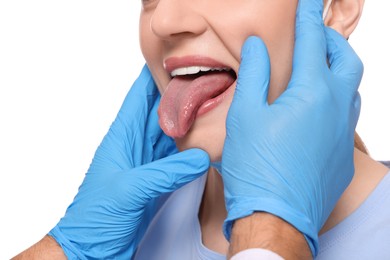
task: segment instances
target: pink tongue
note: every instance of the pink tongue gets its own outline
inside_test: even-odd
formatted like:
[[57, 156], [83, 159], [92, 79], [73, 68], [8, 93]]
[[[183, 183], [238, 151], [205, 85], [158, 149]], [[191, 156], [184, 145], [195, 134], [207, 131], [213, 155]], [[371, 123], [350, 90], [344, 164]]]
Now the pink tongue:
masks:
[[163, 131], [169, 136], [176, 138], [182, 137], [188, 132], [194, 121], [199, 108], [204, 102], [217, 96], [222, 93], [234, 82], [234, 78], [227, 72], [217, 72], [213, 73], [208, 73], [202, 76], [196, 78], [189, 76], [178, 76], [172, 79], [162, 97], [158, 111], [159, 117], [159, 123]]

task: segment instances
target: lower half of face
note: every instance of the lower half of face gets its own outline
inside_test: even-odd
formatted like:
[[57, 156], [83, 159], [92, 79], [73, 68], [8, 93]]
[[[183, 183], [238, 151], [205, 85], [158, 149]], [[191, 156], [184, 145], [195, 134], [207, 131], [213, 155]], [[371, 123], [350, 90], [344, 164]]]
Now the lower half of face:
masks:
[[236, 82], [234, 82], [230, 87], [227, 94], [224, 98], [221, 103], [205, 114], [197, 117], [193, 124], [185, 136], [181, 138], [176, 138], [176, 143], [179, 150], [185, 150], [191, 148], [200, 148], [208, 152], [211, 161], [221, 161], [222, 151], [226, 134], [226, 120], [229, 108], [232, 101]]
[[[256, 0], [243, 1], [201, 1], [195, 5], [194, 1], [186, 0], [178, 1], [177, 6], [169, 6], [170, 1], [160, 0], [151, 8], [145, 8], [141, 15], [141, 47], [145, 58], [162, 96], [159, 112], [161, 128], [169, 135], [175, 138], [179, 150], [185, 150], [191, 148], [200, 148], [208, 152], [212, 161], [220, 161], [226, 134], [226, 120], [229, 108], [233, 98], [240, 61], [241, 48], [246, 38], [252, 35], [260, 36], [267, 45], [271, 62], [271, 74], [269, 92], [269, 102], [273, 102], [286, 87], [291, 74], [295, 19], [296, 1], [286, 0], [260, 1]], [[216, 68], [230, 69], [230, 72], [215, 72], [205, 71], [192, 75], [176, 76], [172, 79], [172, 73], [183, 73], [183, 68], [197, 69], [208, 66]], [[193, 83], [196, 79], [200, 82], [216, 82], [221, 85], [224, 77], [234, 77], [224, 81], [228, 86], [218, 87], [222, 90], [211, 94], [208, 90], [216, 87]], [[199, 79], [206, 76], [209, 79]], [[184, 19], [189, 19], [188, 24]]]

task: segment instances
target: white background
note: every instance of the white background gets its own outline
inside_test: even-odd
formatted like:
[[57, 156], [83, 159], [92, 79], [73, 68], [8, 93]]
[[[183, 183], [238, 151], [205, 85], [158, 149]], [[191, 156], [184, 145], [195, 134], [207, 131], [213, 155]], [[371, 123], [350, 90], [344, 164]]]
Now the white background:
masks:
[[[96, 149], [115, 116], [133, 80], [137, 77], [144, 62], [138, 46], [138, 15], [140, 8], [140, 0], [135, 1], [69, 0], [65, 1], [51, 0], [0, 0], [0, 192], [0, 259], [8, 259], [40, 239], [57, 223], [76, 193]], [[383, 36], [389, 29], [390, 19], [388, 14], [390, 7], [389, 1], [367, 1], [361, 24], [350, 40], [365, 64], [365, 75], [361, 86], [362, 110], [358, 131], [366, 143], [373, 157], [377, 159], [390, 159], [390, 126], [389, 122], [390, 100], [390, 58], [389, 41]]]

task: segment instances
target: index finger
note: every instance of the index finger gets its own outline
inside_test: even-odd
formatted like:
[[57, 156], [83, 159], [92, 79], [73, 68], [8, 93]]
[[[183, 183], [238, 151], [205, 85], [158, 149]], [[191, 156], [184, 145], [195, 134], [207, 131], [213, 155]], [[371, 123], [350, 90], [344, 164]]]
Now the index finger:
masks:
[[140, 165], [153, 158], [153, 147], [160, 138], [162, 131], [158, 124], [157, 107], [160, 96], [151, 74], [146, 64], [141, 73], [132, 86], [125, 99], [115, 119], [96, 152], [90, 170], [94, 168], [100, 169], [105, 168], [116, 169], [120, 170], [133, 168]]
[[299, 0], [296, 16], [295, 46], [294, 51], [293, 66], [294, 72], [305, 73], [321, 66], [326, 66], [327, 53], [326, 52], [326, 40], [322, 15], [323, 11], [323, 0]]

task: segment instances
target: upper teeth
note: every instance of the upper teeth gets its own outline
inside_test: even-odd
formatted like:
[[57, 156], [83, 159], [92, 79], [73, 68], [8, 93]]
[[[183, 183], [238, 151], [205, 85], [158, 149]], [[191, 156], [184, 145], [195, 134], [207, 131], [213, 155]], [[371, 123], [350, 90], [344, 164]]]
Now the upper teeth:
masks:
[[203, 72], [208, 71], [228, 71], [231, 69], [229, 68], [220, 68], [201, 66], [192, 66], [188, 67], [178, 68], [172, 71], [171, 74], [172, 77], [183, 75], [196, 74], [200, 72], [201, 71]]

